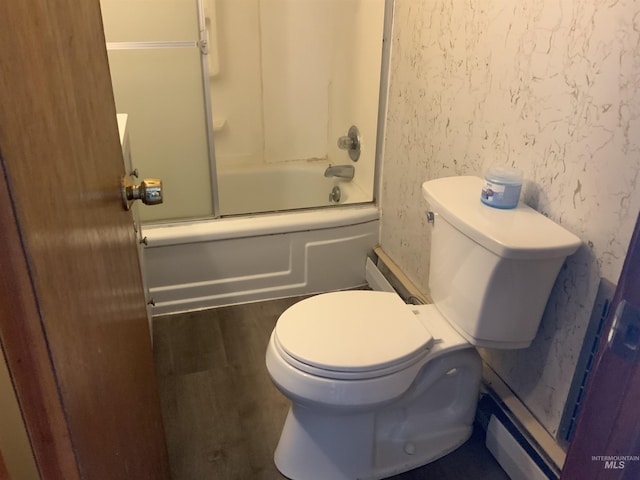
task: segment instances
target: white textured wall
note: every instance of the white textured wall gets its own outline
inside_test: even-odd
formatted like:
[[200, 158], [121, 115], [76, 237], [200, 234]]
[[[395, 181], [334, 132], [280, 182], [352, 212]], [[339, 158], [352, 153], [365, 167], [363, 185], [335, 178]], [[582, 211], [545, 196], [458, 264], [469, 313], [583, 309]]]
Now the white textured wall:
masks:
[[600, 277], [617, 282], [640, 204], [640, 192], [635, 188], [640, 167], [640, 63], [640, 4], [631, 0], [610, 1], [588, 0], [487, 0], [480, 2], [455, 2], [451, 0], [396, 0], [392, 51], [389, 108], [383, 169], [381, 242], [384, 249], [423, 290], [428, 291], [429, 230], [424, 218], [420, 184], [427, 179], [460, 174], [482, 174], [492, 163], [517, 166], [525, 172], [524, 201], [582, 238], [585, 244], [567, 263], [556, 283], [535, 342], [529, 349], [513, 351], [484, 350], [483, 355], [552, 434], [556, 434]]

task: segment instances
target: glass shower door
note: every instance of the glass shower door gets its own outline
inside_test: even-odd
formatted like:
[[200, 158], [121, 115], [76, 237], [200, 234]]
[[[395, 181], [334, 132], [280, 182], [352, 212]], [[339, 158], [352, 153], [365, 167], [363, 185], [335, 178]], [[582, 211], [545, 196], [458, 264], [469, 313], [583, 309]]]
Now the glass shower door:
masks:
[[[206, 0], [210, 8], [210, 35], [214, 37], [220, 60], [219, 69], [210, 72], [210, 88], [213, 99], [213, 119], [220, 125], [215, 134], [218, 197], [221, 216], [371, 202], [374, 194], [383, 43], [387, 2], [383, 0]], [[362, 141], [360, 158], [354, 163], [346, 150], [338, 148], [338, 139], [346, 135], [353, 124], [359, 129]], [[344, 168], [327, 169], [330, 165]]]
[[199, 2], [192, 0], [102, 0], [101, 5], [117, 113], [127, 113], [133, 164], [141, 176], [163, 178], [164, 203], [151, 209], [140, 208], [140, 216], [144, 222], [159, 222], [210, 217], [214, 215], [212, 185], [214, 174], [212, 131], [208, 109], [210, 103], [203, 79], [202, 30]]

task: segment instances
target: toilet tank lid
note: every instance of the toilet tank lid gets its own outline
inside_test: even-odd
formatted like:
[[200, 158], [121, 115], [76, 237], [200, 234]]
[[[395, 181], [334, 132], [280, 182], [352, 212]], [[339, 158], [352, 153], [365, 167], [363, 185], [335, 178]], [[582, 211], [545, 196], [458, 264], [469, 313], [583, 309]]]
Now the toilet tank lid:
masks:
[[422, 186], [423, 195], [433, 210], [444, 218], [447, 222], [467, 236], [502, 258], [525, 259], [563, 258], [574, 253], [582, 243], [579, 238], [543, 215], [521, 202], [513, 209], [497, 209], [483, 204], [480, 199], [483, 182], [482, 178], [471, 176], [460, 176], [436, 179], [424, 182]]

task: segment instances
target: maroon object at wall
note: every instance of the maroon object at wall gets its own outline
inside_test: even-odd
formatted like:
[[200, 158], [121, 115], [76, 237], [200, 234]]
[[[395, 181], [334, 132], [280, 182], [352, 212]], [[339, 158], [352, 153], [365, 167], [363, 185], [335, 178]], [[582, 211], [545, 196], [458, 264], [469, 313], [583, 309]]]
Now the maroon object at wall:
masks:
[[592, 376], [587, 384], [585, 396], [579, 416], [574, 439], [570, 445], [561, 477], [562, 480], [640, 479], [640, 239], [640, 216], [633, 234], [605, 328], [606, 335], [602, 336]]

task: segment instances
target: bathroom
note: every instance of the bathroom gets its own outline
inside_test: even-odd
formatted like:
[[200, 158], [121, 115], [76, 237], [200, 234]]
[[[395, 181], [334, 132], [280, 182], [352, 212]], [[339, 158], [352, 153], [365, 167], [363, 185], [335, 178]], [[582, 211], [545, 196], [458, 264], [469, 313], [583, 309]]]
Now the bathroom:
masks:
[[[338, 227], [348, 230], [343, 237], [326, 239], [329, 245], [348, 244], [338, 263], [359, 251], [361, 256], [377, 243], [420, 292], [428, 292], [429, 233], [420, 186], [426, 180], [448, 176], [481, 175], [493, 164], [512, 166], [524, 171], [523, 201], [581, 238], [583, 245], [560, 272], [533, 344], [525, 350], [481, 350], [481, 355], [552, 438], [556, 438], [601, 278], [617, 282], [640, 204], [640, 195], [636, 186], [639, 167], [639, 104], [634, 96], [639, 76], [636, 19], [640, 11], [631, 1], [605, 5], [596, 1], [491, 2], [479, 8], [466, 4], [435, 1], [396, 0], [384, 2], [362, 2], [365, 11], [374, 3], [382, 5], [375, 19], [363, 20], [388, 35], [387, 51], [380, 46], [377, 62], [388, 67], [388, 75], [373, 74], [376, 109], [360, 113], [357, 120], [314, 117], [331, 141], [331, 151], [325, 155], [335, 163], [351, 163], [334, 143], [354, 123], [363, 131], [363, 157], [355, 164], [359, 190], [366, 192], [352, 209], [360, 216], [350, 224], [367, 225], [365, 231], [351, 232], [349, 224]], [[282, 252], [274, 245], [273, 258], [284, 258], [273, 272], [228, 272], [229, 285], [200, 277], [175, 280], [181, 287], [172, 290], [170, 282], [155, 285], [156, 272], [148, 279], [159, 315], [169, 313], [168, 304], [188, 310], [362, 286], [357, 273], [330, 278], [331, 267], [317, 285], [298, 287], [307, 272], [293, 274], [289, 283], [256, 283], [255, 275], [279, 279], [288, 267], [289, 252]], [[230, 168], [233, 126], [232, 118], [216, 118], [216, 78], [211, 79], [213, 122], [216, 169]], [[212, 181], [205, 162], [205, 174], [175, 166], [166, 173], [154, 165], [139, 166], [144, 175], [165, 177], [167, 198], [171, 198], [168, 179], [184, 174], [187, 182]], [[178, 223], [167, 231], [148, 226], [149, 253], [182, 237]], [[169, 213], [166, 218], [197, 218], [224, 215], [209, 198], [210, 211], [188, 206], [183, 195], [179, 204], [187, 213]], [[225, 236], [212, 237], [196, 232], [190, 244], [204, 245], [202, 241], [230, 241], [225, 247], [245, 242]], [[303, 155], [306, 164], [324, 163], [324, 153]], [[216, 23], [221, 24], [228, 2], [217, 2]], [[257, 124], [254, 130], [267, 125], [263, 115], [246, 114]], [[233, 217], [233, 228], [246, 229], [242, 217]], [[219, 75], [224, 75], [224, 55], [220, 49]], [[248, 135], [242, 142], [260, 142], [260, 136]], [[283, 231], [265, 230], [265, 241]], [[350, 55], [347, 48], [336, 55], [341, 62]], [[158, 222], [151, 207], [146, 222]], [[204, 189], [193, 183], [191, 191], [200, 194]], [[309, 230], [308, 224], [298, 224], [293, 230]], [[335, 225], [333, 217], [320, 230]], [[290, 214], [291, 222], [307, 222]], [[377, 96], [381, 78], [383, 95]], [[377, 206], [372, 216], [370, 200]], [[246, 249], [232, 255], [246, 256]], [[170, 262], [162, 269], [173, 270]]]

